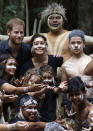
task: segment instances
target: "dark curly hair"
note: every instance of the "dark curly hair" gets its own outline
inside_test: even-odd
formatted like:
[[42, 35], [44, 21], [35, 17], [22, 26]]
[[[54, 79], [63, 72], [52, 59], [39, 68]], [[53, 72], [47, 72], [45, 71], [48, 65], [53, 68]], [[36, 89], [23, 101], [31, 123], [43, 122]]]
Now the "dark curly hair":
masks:
[[73, 77], [73, 78], [69, 80], [68, 85], [68, 91], [69, 93], [74, 92], [80, 91], [85, 92], [85, 86], [83, 82], [79, 76], [75, 76], [77, 77]]

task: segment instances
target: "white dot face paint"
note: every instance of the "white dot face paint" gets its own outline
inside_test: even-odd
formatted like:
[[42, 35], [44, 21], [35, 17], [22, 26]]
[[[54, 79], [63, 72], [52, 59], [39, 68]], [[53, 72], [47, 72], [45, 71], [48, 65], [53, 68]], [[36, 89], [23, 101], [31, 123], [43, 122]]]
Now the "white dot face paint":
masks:
[[50, 30], [57, 31], [62, 28], [63, 21], [63, 17], [59, 14], [53, 14], [49, 16], [48, 19], [47, 24], [48, 22], [48, 28], [49, 26]]
[[16, 69], [16, 66], [12, 65], [7, 65], [7, 68], [10, 69]]
[[76, 35], [76, 36], [71, 37], [70, 41], [69, 42], [69, 47], [72, 52], [77, 51], [82, 51], [85, 45], [84, 46], [84, 42], [81, 37], [80, 37]]
[[26, 109], [27, 112], [38, 112], [38, 110], [36, 109]]
[[9, 59], [8, 59], [6, 64], [5, 67], [5, 71], [7, 75], [14, 75], [14, 74], [16, 70], [16, 60], [12, 58], [11, 58]]
[[81, 51], [83, 50], [83, 47], [80, 45], [76, 46], [78, 47], [76, 49], [74, 45], [71, 45], [70, 47], [71, 51], [75, 51], [73, 50], [77, 49]]
[[83, 100], [84, 99], [83, 95], [78, 96], [80, 97], [80, 100]]
[[47, 83], [52, 83], [53, 81], [53, 79], [48, 80], [50, 79], [46, 79], [42, 82]]
[[34, 50], [35, 49], [39, 47], [43, 48], [44, 50], [46, 47], [46, 45], [44, 44], [40, 44], [40, 43], [36, 45], [33, 45]]

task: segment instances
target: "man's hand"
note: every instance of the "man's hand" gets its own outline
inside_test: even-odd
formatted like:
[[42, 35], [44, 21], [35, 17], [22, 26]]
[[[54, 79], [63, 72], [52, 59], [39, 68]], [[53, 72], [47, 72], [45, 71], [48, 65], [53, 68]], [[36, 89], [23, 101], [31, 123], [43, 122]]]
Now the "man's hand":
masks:
[[24, 77], [22, 77], [21, 80], [17, 79], [14, 81], [14, 83], [17, 87], [21, 87], [23, 85]]
[[8, 95], [4, 94], [2, 98], [5, 103], [8, 102], [12, 102], [16, 101], [16, 100], [18, 97], [18, 95]]
[[17, 123], [16, 121], [16, 126], [17, 130], [22, 131], [27, 131], [27, 130], [29, 126], [28, 122], [18, 121]]

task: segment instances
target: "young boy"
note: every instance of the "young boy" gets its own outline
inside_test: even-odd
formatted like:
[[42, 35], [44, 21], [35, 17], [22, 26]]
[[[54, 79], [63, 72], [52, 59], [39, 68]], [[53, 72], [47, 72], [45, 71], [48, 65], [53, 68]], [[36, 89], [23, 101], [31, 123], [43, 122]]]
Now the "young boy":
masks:
[[89, 102], [87, 101], [86, 97], [86, 93], [85, 86], [83, 82], [79, 76], [76, 76], [69, 80], [68, 84], [68, 88], [69, 96], [72, 102], [71, 111], [73, 113], [75, 113], [75, 119], [77, 123], [79, 126], [79, 128], [86, 127], [88, 123], [89, 126], [92, 126], [93, 124], [93, 105]]
[[58, 87], [56, 87], [54, 83], [55, 83], [54, 80], [54, 76], [52, 67], [48, 65], [46, 65], [42, 67], [41, 66], [40, 70], [42, 78], [42, 81], [44, 85], [47, 85], [47, 87], [51, 87], [51, 90], [47, 90], [45, 93], [45, 99], [43, 103], [42, 107], [40, 111], [41, 115], [40, 113], [41, 117], [41, 121], [50, 122], [56, 120], [56, 99], [58, 95], [57, 93], [61, 92], [65, 89], [63, 88], [67, 88], [67, 83], [66, 81], [62, 82], [63, 86], [62, 84], [62, 88]]

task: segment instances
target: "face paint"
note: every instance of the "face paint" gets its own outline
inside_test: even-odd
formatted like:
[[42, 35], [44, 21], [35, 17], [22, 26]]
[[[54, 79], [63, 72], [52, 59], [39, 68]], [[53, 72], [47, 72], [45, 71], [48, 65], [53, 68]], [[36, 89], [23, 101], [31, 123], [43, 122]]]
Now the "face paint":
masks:
[[39, 47], [44, 48], [46, 48], [45, 44], [40, 44], [36, 45], [33, 45], [33, 47], [34, 49]]
[[80, 97], [80, 100], [83, 100], [84, 99], [83, 95], [78, 96]]
[[[57, 31], [62, 28], [63, 20], [62, 16], [57, 14], [52, 14], [54, 15], [50, 15], [48, 18], [48, 27], [52, 30]], [[55, 17], [55, 21], [54, 19]]]
[[7, 68], [10, 69], [16, 69], [16, 66], [12, 65], [7, 65]]
[[61, 23], [56, 26], [55, 27], [48, 22], [48, 27], [52, 30], [57, 31], [62, 28], [62, 24]]
[[92, 120], [90, 121], [93, 121], [93, 117], [89, 118]]
[[46, 79], [42, 82], [47, 83], [52, 83], [53, 81], [53, 79]]
[[36, 109], [26, 109], [27, 112], [38, 112], [38, 110]]

